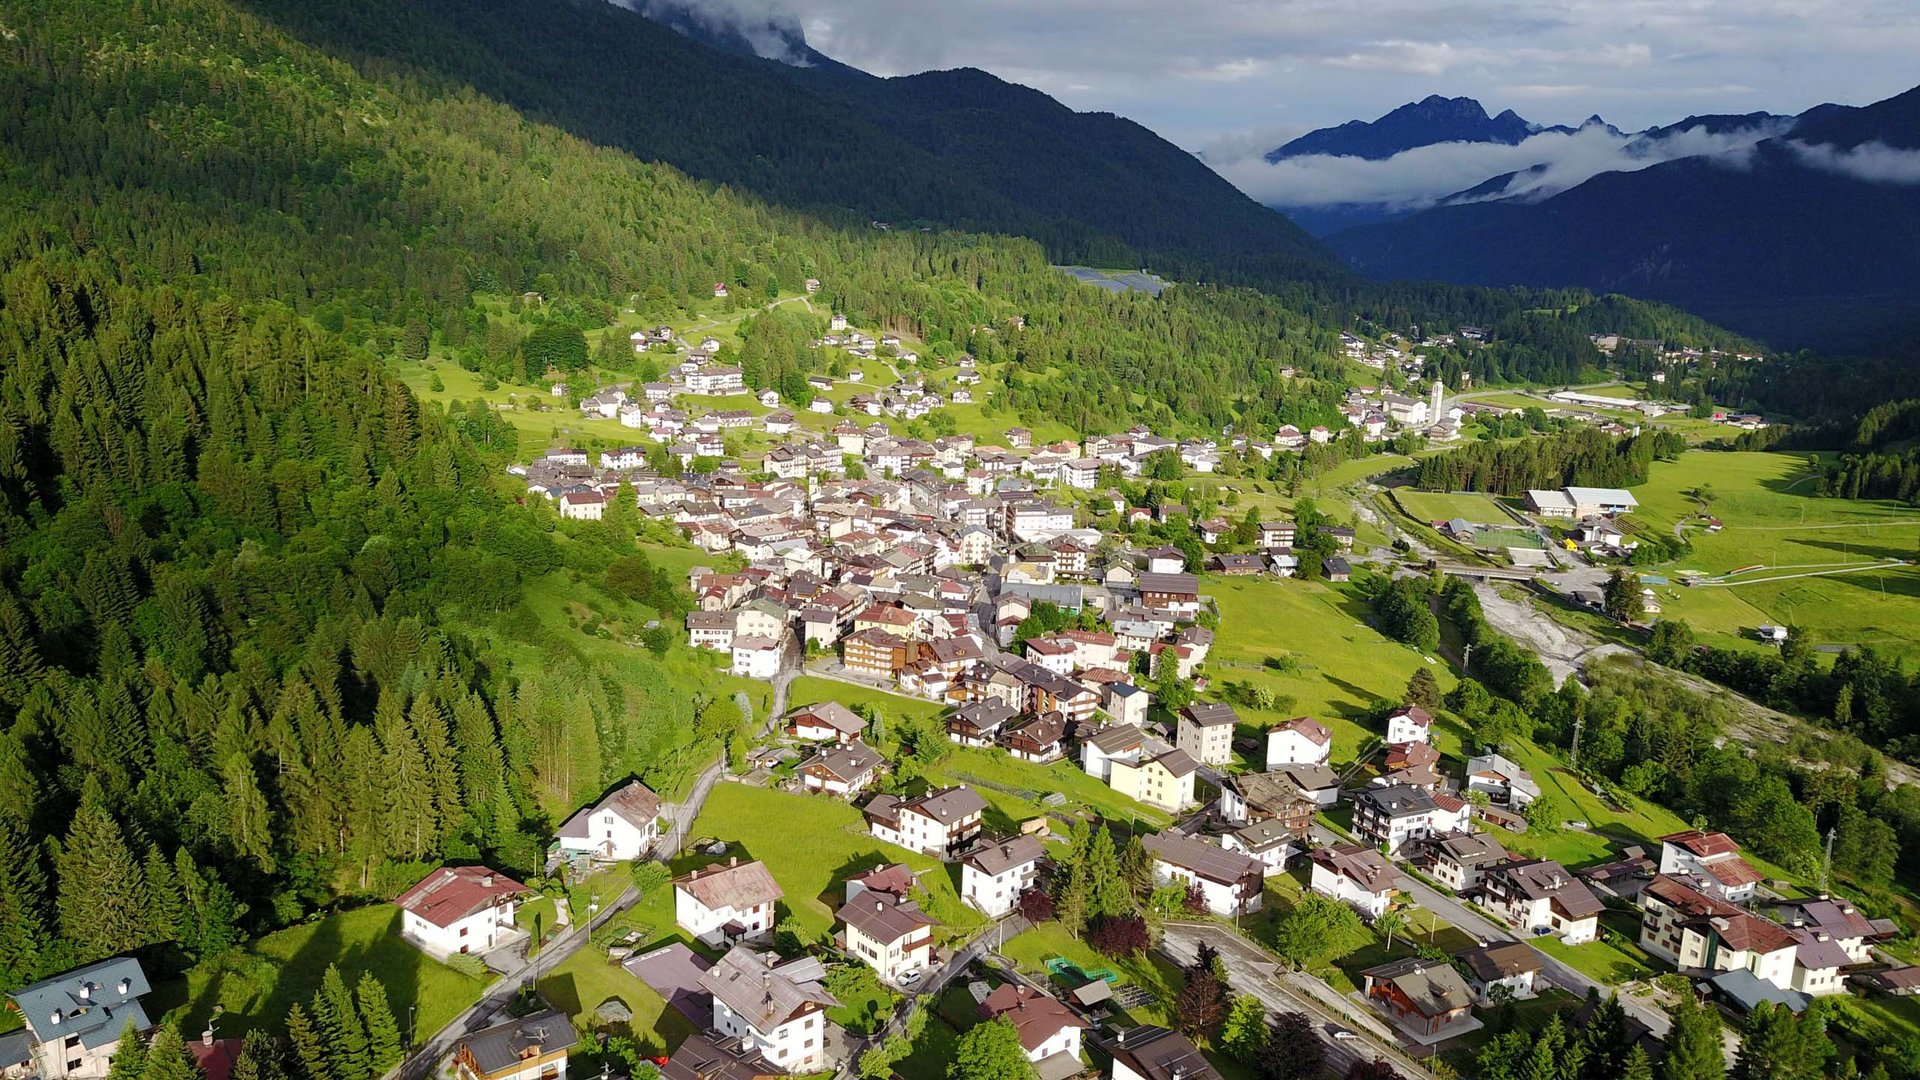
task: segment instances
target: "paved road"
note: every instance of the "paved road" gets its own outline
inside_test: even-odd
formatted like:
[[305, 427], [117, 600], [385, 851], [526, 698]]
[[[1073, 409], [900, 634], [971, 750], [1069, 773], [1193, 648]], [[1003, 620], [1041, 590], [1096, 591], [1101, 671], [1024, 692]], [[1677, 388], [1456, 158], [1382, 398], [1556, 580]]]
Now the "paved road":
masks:
[[[1160, 950], [1180, 965], [1192, 963], [1202, 940], [1218, 949], [1228, 971], [1229, 984], [1235, 991], [1256, 996], [1270, 1012], [1301, 1012], [1314, 1019], [1325, 1044], [1327, 1061], [1337, 1075], [1345, 1073], [1356, 1061], [1386, 1060], [1399, 1076], [1426, 1080], [1432, 1075], [1399, 1046], [1378, 1015], [1356, 1002], [1341, 998], [1321, 983], [1326, 995], [1311, 993], [1295, 983], [1273, 957], [1226, 928], [1210, 923], [1169, 922], [1165, 927]], [[1334, 1026], [1359, 1033], [1359, 1039], [1334, 1039], [1329, 1032]]]

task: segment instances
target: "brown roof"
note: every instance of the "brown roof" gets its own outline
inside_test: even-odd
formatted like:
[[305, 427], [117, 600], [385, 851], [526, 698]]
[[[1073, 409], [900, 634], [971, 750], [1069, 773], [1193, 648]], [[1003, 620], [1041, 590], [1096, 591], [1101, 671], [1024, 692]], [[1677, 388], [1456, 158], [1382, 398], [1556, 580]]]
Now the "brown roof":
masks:
[[1450, 964], [1434, 962], [1417, 957], [1407, 957], [1363, 970], [1360, 974], [1366, 979], [1389, 982], [1398, 989], [1422, 1015], [1430, 1017], [1448, 1014], [1470, 1008], [1472, 1004], [1471, 992], [1460, 975]]
[[446, 928], [479, 911], [494, 906], [502, 900], [527, 891], [523, 885], [484, 866], [462, 866], [437, 869], [394, 900], [398, 906], [436, 926]]
[[1292, 731], [1319, 745], [1325, 745], [1331, 740], [1331, 732], [1325, 725], [1309, 717], [1301, 716], [1284, 722], [1274, 727], [1272, 731]]
[[977, 845], [961, 859], [989, 876], [997, 876], [1012, 868], [1030, 863], [1045, 856], [1045, 845], [1034, 836], [1022, 834], [1003, 841], [991, 841]]
[[781, 899], [785, 894], [764, 864], [758, 861], [739, 863], [737, 859], [730, 859], [727, 865], [718, 865], [696, 870], [673, 881], [676, 888], [685, 891], [710, 910], [725, 908], [742, 909]]
[[1142, 841], [1148, 853], [1161, 861], [1190, 871], [1199, 877], [1224, 885], [1236, 885], [1250, 877], [1263, 878], [1264, 870], [1260, 863], [1243, 854], [1232, 852], [1179, 833], [1169, 831], [1145, 836]]
[[1347, 844], [1319, 848], [1310, 853], [1310, 859], [1332, 872], [1348, 878], [1370, 893], [1378, 894], [1398, 890], [1400, 875], [1390, 862], [1376, 849], [1356, 844]]
[[860, 741], [848, 744], [827, 747], [800, 763], [797, 768], [803, 771], [819, 773], [844, 781], [851, 782], [872, 772], [885, 758], [879, 753]]
[[847, 707], [838, 702], [828, 701], [807, 706], [792, 712], [788, 717], [790, 724], [796, 725], [803, 720], [811, 720], [846, 734], [857, 735], [864, 731], [866, 724]]
[[597, 804], [577, 812], [559, 829], [559, 836], [569, 838], [589, 838], [589, 821], [594, 814], [604, 811], [611, 811], [636, 828], [644, 829], [659, 816], [661, 804], [658, 796], [638, 780], [633, 780], [614, 791]]
[[1738, 845], [1725, 833], [1688, 830], [1660, 837], [1660, 842], [1674, 844], [1703, 859], [1715, 856], [1737, 855], [1739, 851]]
[[1699, 932], [1715, 934], [1731, 948], [1768, 954], [1795, 945], [1794, 939], [1784, 927], [1754, 915], [1739, 907], [1702, 893], [1676, 878], [1663, 874], [1655, 877], [1642, 892], [1642, 904], [1649, 895], [1668, 905], [1685, 917], [1689, 926]]
[[1531, 971], [1539, 971], [1542, 966], [1540, 954], [1534, 948], [1522, 942], [1504, 941], [1474, 946], [1455, 954], [1483, 982], [1512, 977]]
[[696, 1033], [687, 1037], [659, 1071], [664, 1080], [761, 1080], [765, 1078], [785, 1075], [785, 1070], [773, 1065], [741, 1039], [728, 1039]]
[[923, 912], [913, 900], [902, 900], [881, 892], [863, 892], [845, 903], [836, 913], [837, 919], [878, 941], [891, 943], [902, 939], [922, 929], [934, 925], [934, 921]]
[[1132, 1073], [1148, 1080], [1220, 1080], [1220, 1073], [1185, 1036], [1161, 1027], [1136, 1027], [1117, 1033], [1114, 1039], [1106, 1045], [1117, 1067], [1123, 1063]]
[[1033, 991], [1024, 985], [1003, 983], [992, 991], [977, 1008], [978, 1017], [987, 1021], [1003, 1018], [1010, 1022], [1019, 1033], [1023, 1047], [1029, 1051], [1036, 1049], [1067, 1027], [1085, 1028], [1087, 1024], [1059, 1000]]
[[769, 1034], [796, 1015], [822, 1008], [836, 1007], [841, 1003], [814, 978], [800, 978], [800, 974], [818, 972], [818, 962], [807, 958], [787, 964], [772, 963], [778, 956], [772, 952], [761, 954], [748, 947], [736, 945], [699, 979], [701, 986], [762, 1034]]
[[1232, 706], [1223, 702], [1196, 702], [1187, 706], [1181, 710], [1181, 719], [1201, 727], [1210, 727], [1235, 724], [1239, 722], [1239, 716]]
[[1486, 876], [1506, 880], [1515, 892], [1531, 900], [1547, 899], [1564, 918], [1581, 919], [1598, 915], [1603, 906], [1586, 884], [1568, 871], [1560, 863], [1549, 860], [1533, 860], [1495, 865], [1484, 870]]

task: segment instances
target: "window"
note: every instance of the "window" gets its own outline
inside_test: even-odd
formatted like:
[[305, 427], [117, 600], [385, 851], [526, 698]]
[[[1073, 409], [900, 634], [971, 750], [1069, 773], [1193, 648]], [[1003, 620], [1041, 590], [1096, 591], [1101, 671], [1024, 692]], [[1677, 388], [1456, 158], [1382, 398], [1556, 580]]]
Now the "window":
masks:
[[461, 927], [459, 930], [458, 936], [463, 938], [467, 936], [469, 932], [469, 927]]

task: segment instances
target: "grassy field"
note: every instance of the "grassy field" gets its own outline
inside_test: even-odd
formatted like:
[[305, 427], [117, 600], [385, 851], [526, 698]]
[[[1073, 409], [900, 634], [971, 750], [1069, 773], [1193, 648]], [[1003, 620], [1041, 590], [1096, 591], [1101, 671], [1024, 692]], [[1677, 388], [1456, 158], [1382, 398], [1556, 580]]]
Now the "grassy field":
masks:
[[[697, 838], [712, 837], [730, 843], [730, 854], [762, 860], [787, 894], [781, 903], [795, 921], [814, 935], [824, 935], [833, 927], [833, 913], [844, 900], [842, 882], [881, 863], [904, 862], [921, 873], [920, 881], [931, 897], [927, 912], [943, 924], [936, 934], [950, 937], [981, 925], [985, 918], [959, 901], [955, 879], [959, 869], [879, 841], [870, 835], [859, 810], [840, 799], [801, 795], [738, 784], [720, 784], [712, 792], [691, 833]], [[675, 860], [676, 874], [716, 860], [712, 856]]]
[[1416, 491], [1410, 488], [1395, 489], [1392, 497], [1411, 516], [1424, 522], [1445, 521], [1457, 517], [1476, 524], [1503, 524], [1512, 521], [1491, 496], [1477, 493], [1452, 494]]
[[[1169, 822], [1169, 815], [1119, 794], [1084, 771], [1074, 759], [1043, 766], [1021, 761], [998, 749], [958, 748], [934, 770], [934, 776], [945, 783], [966, 783], [976, 788], [994, 809], [1004, 816], [1002, 827], [1052, 811], [1088, 811], [1106, 819], [1156, 830]], [[1049, 809], [1037, 799], [1055, 791], [1067, 799], [1063, 806]], [[990, 830], [996, 823], [989, 819]]]
[[[550, 971], [540, 974], [538, 990], [553, 1007], [572, 1018], [582, 1029], [630, 1036], [645, 1056], [668, 1054], [695, 1029], [690, 1021], [626, 969], [607, 958], [603, 950], [584, 947]], [[607, 999], [618, 999], [634, 1014], [627, 1023], [605, 1023], [593, 1014]]]
[[1602, 927], [1620, 935], [1625, 940], [1617, 945], [1601, 939], [1579, 945], [1570, 945], [1550, 935], [1533, 938], [1532, 943], [1542, 951], [1607, 986], [1655, 976], [1661, 969], [1634, 943], [1638, 933], [1638, 919], [1633, 916], [1609, 911], [1602, 915]]
[[906, 716], [938, 716], [944, 711], [941, 703], [850, 683], [813, 676], [802, 675], [793, 680], [788, 691], [788, 711], [804, 706], [830, 701], [837, 702], [850, 708], [866, 704], [878, 709], [887, 722]]
[[198, 1032], [207, 1025], [216, 1004], [223, 1007], [220, 1034], [230, 1036], [257, 1029], [283, 1035], [287, 1011], [297, 1002], [305, 1004], [320, 985], [327, 966], [337, 964], [348, 987], [355, 986], [363, 973], [370, 972], [385, 986], [394, 1015], [404, 1026], [412, 1009], [416, 1033], [425, 1036], [439, 1029], [478, 999], [487, 981], [463, 975], [432, 959], [400, 938], [400, 909], [386, 903], [357, 909], [284, 930], [256, 941], [224, 961], [190, 971], [184, 978], [158, 984], [148, 1002], [149, 1012], [179, 1024], [184, 1030]]
[[[1378, 733], [1363, 722], [1377, 700], [1400, 701], [1413, 671], [1424, 667], [1433, 672], [1444, 692], [1456, 680], [1449, 666], [1410, 647], [1385, 638], [1364, 621], [1369, 614], [1367, 602], [1342, 587], [1312, 582], [1263, 578], [1207, 577], [1201, 589], [1216, 600], [1221, 614], [1220, 630], [1207, 664], [1217, 681], [1248, 682], [1292, 701], [1269, 712], [1240, 706], [1241, 717], [1260, 730], [1297, 715], [1310, 715], [1329, 725], [1335, 736], [1334, 761], [1351, 760], [1363, 740]], [[1459, 754], [1461, 731], [1448, 725], [1436, 733], [1436, 744], [1444, 753]], [[1264, 666], [1268, 657], [1290, 657], [1298, 668], [1284, 673]]]
[[1719, 586], [1655, 586], [1665, 616], [1684, 619], [1712, 643], [1764, 647], [1752, 640], [1751, 629], [1762, 624], [1806, 625], [1819, 643], [1873, 644], [1909, 659], [1920, 659], [1920, 568], [1908, 565], [1833, 575], [1769, 579], [1920, 556], [1920, 512], [1892, 501], [1826, 499], [1813, 496], [1814, 476], [1802, 454], [1694, 452], [1675, 462], [1655, 462], [1648, 482], [1634, 490], [1642, 505], [1632, 520], [1663, 536], [1698, 510], [1688, 493], [1704, 483], [1716, 494], [1709, 511], [1726, 524], [1718, 534], [1688, 526], [1693, 553], [1661, 571], [1697, 571], [1715, 576], [1756, 563], [1773, 569], [1742, 574]]

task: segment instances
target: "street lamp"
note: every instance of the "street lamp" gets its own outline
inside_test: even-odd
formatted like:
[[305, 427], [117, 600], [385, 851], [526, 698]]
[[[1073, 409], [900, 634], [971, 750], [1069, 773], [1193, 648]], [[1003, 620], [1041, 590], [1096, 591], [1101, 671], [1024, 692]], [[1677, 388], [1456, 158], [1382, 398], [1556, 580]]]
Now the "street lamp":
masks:
[[409, 1004], [409, 1017], [407, 1042], [408, 1052], [411, 1053], [415, 1047], [415, 1016], [417, 1009], [417, 1004]]

